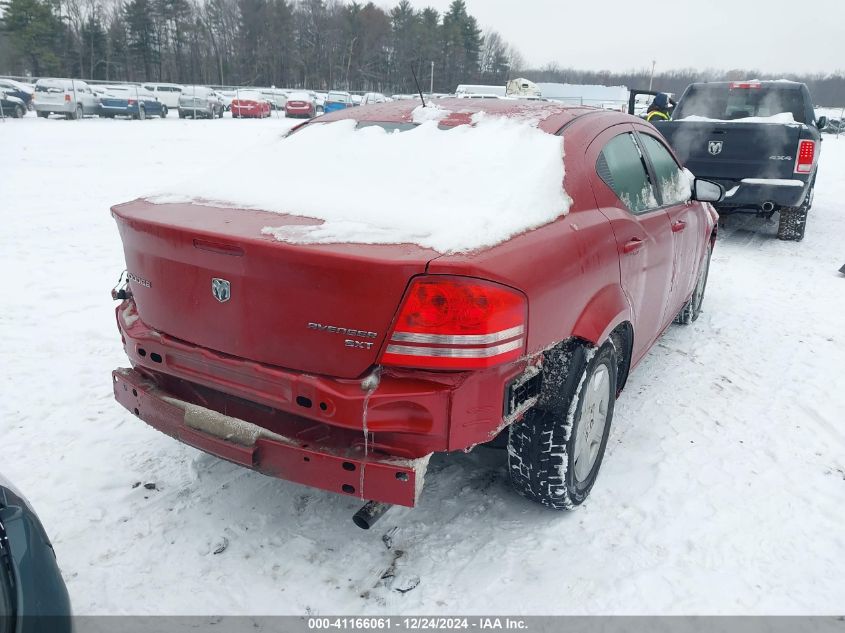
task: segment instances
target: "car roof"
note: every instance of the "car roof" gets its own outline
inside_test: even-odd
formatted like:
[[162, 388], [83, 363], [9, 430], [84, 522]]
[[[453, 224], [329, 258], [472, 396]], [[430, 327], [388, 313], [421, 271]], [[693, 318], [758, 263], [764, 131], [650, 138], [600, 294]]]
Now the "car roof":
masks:
[[[452, 126], [471, 123], [472, 116], [482, 112], [489, 116], [531, 120], [537, 123], [538, 127], [544, 131], [554, 134], [569, 122], [585, 114], [597, 112], [609, 112], [597, 108], [565, 105], [561, 103], [497, 99], [471, 99], [452, 98], [436, 100], [437, 106], [451, 112], [439, 121], [441, 125]], [[376, 122], [412, 122], [414, 110], [420, 105], [418, 99], [389, 102], [371, 105], [365, 107], [338, 111], [319, 117], [316, 121], [325, 122], [347, 119]], [[615, 113], [627, 120], [627, 115]]]

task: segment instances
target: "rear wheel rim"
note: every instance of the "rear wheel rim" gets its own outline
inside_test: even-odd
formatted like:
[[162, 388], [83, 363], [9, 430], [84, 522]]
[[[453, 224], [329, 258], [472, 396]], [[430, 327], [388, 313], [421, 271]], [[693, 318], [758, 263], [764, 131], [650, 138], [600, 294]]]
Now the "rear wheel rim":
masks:
[[610, 376], [609, 369], [606, 364], [599, 364], [585, 386], [580, 418], [577, 429], [573, 454], [573, 459], [575, 480], [580, 483], [587, 481], [594, 467], [599, 455], [608, 417], [610, 400]]

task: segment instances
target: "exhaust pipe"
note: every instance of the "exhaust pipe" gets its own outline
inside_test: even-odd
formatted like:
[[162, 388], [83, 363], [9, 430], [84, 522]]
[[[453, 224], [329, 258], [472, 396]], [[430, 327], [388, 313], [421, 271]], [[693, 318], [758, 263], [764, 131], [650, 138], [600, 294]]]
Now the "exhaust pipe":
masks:
[[775, 207], [774, 203], [770, 201], [767, 201], [762, 204], [762, 210], [767, 213], [774, 211]]
[[367, 530], [371, 528], [393, 505], [375, 501], [368, 501], [353, 517], [353, 521], [355, 525], [362, 529]]

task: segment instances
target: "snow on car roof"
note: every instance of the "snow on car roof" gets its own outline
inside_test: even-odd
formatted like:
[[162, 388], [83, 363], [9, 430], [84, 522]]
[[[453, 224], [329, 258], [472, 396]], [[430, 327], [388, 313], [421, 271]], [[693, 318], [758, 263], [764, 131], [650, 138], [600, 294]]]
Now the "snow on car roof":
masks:
[[403, 132], [393, 132], [376, 125], [358, 128], [356, 119], [308, 125], [287, 138], [255, 148], [248, 163], [234, 163], [225, 175], [199, 179], [147, 198], [158, 203], [196, 201], [217, 206], [256, 209], [316, 218], [316, 224], [291, 226], [283, 221], [265, 228], [264, 233], [279, 240], [296, 243], [357, 243], [380, 244], [413, 243], [445, 253], [464, 252], [491, 246], [567, 214], [571, 201], [562, 188], [564, 174], [562, 137], [543, 132], [531, 121], [478, 115], [472, 124], [443, 129], [432, 119]]

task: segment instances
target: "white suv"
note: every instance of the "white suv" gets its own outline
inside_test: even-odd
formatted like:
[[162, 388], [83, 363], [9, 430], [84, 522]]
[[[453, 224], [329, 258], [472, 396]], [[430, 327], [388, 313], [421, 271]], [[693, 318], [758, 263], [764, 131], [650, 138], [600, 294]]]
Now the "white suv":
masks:
[[167, 106], [168, 109], [178, 109], [179, 105], [179, 99], [183, 90], [183, 86], [175, 84], [165, 83], [144, 83], [143, 87], [154, 94], [160, 102]]
[[64, 114], [67, 119], [80, 119], [85, 115], [96, 115], [98, 108], [98, 98], [87, 83], [83, 81], [70, 79], [40, 79], [35, 83], [34, 106], [38, 116], [46, 118], [52, 113]]

